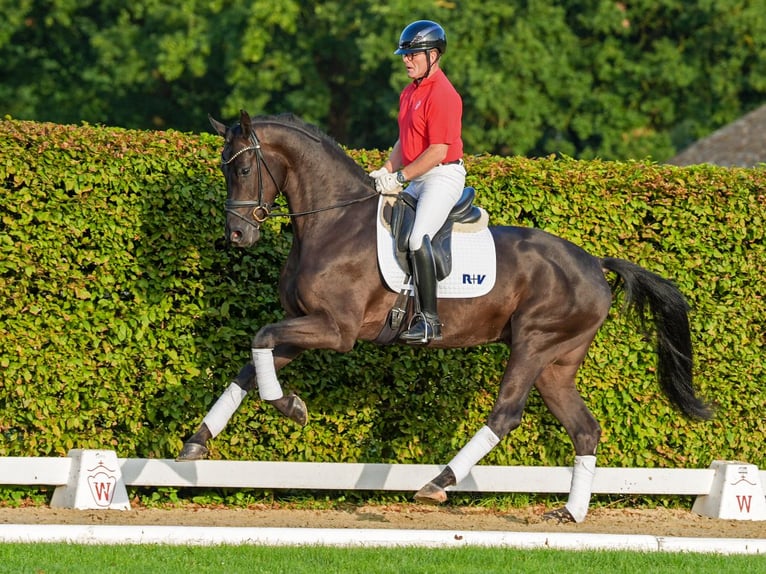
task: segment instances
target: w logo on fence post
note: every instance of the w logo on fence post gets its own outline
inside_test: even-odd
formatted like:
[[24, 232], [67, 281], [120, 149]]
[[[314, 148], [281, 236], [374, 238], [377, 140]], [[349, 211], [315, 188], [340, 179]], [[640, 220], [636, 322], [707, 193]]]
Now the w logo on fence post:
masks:
[[738, 462], [715, 461], [710, 465], [715, 471], [709, 495], [699, 496], [695, 502], [692, 510], [700, 514], [718, 518], [744, 520], [766, 520], [766, 498], [761, 484], [759, 471], [757, 466]]
[[51, 507], [58, 507], [80, 509], [130, 509], [129, 503], [118, 460], [114, 451], [74, 449], [68, 453], [72, 461], [67, 485], [57, 487], [51, 501]]
[[746, 495], [736, 495], [737, 502], [740, 512], [750, 513], [751, 507], [752, 496], [750, 495], [744, 496]]
[[99, 507], [108, 508], [111, 504], [114, 495], [117, 482], [116, 475], [118, 468], [110, 469], [105, 466], [102, 460], [95, 468], [88, 470], [87, 482], [95, 504]]

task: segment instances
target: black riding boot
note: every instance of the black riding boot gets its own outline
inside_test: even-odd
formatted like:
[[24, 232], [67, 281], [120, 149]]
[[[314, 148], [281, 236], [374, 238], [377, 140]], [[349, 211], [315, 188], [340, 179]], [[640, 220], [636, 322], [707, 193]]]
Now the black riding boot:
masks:
[[431, 340], [442, 340], [441, 325], [437, 312], [437, 298], [436, 294], [437, 284], [435, 264], [429, 236], [425, 236], [421, 248], [416, 251], [410, 252], [410, 256], [415, 288], [415, 294], [418, 299], [420, 309], [409, 329], [400, 335], [400, 339], [409, 343], [424, 344]]

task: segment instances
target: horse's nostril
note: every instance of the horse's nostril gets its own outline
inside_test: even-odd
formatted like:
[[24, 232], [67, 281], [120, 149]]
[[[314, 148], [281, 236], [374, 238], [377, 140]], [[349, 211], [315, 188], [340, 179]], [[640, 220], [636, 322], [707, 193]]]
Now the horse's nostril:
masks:
[[232, 231], [230, 235], [230, 241], [233, 243], [238, 243], [241, 239], [243, 234], [239, 231]]

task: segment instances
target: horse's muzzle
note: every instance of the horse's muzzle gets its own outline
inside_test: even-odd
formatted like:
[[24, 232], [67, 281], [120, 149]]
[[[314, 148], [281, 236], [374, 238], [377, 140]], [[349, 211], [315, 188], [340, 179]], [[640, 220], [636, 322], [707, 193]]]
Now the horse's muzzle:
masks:
[[247, 226], [235, 226], [231, 227], [227, 225], [226, 230], [226, 237], [229, 242], [236, 247], [245, 248], [250, 247], [258, 241], [260, 237], [260, 231], [258, 228], [251, 225]]

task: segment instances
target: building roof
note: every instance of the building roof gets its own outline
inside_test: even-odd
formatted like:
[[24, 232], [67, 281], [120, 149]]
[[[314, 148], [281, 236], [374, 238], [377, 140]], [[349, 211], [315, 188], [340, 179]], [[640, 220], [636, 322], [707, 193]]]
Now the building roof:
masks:
[[669, 160], [668, 164], [684, 166], [706, 163], [719, 166], [734, 167], [753, 167], [761, 163], [766, 163], [766, 105], [763, 105], [693, 144]]

